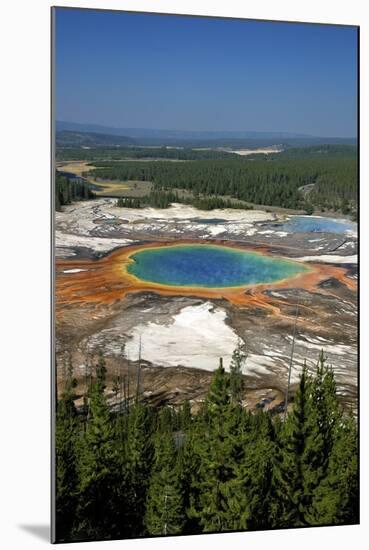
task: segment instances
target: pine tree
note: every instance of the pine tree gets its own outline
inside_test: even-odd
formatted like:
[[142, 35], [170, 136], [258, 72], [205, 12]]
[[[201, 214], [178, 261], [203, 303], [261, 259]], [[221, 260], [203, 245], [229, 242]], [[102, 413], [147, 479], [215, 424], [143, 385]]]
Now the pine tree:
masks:
[[332, 368], [327, 367], [323, 352], [320, 356], [316, 377], [314, 381], [314, 389], [313, 394], [319, 426], [323, 439], [321, 462], [322, 464], [321, 475], [315, 488], [312, 504], [309, 510], [309, 517], [311, 525], [353, 523], [357, 523], [358, 511], [357, 432], [355, 420], [352, 416], [343, 416], [337, 398], [336, 385]]
[[197, 499], [197, 494], [195, 488], [192, 483], [197, 477], [199, 464], [198, 457], [194, 451], [194, 444], [193, 433], [196, 429], [195, 426], [196, 420], [191, 424], [191, 428], [187, 429], [184, 440], [178, 450], [178, 466], [180, 483], [182, 488], [183, 502], [183, 506], [185, 513], [185, 522], [183, 528], [183, 534], [194, 534], [201, 533], [202, 530], [197, 517], [193, 516], [190, 512], [191, 506], [191, 499]]
[[316, 471], [312, 462], [322, 443], [320, 437], [316, 438], [317, 433], [315, 429], [316, 423], [312, 400], [312, 382], [305, 366], [301, 375], [299, 387], [294, 400], [293, 410], [288, 416], [280, 433], [273, 470], [272, 484], [273, 488], [273, 503], [271, 509], [271, 521], [273, 526], [278, 528], [308, 525], [305, 515], [311, 502], [311, 485], [315, 480]]
[[358, 472], [358, 441], [356, 421], [352, 416], [344, 417], [336, 424], [333, 436], [333, 444], [330, 452], [326, 476], [316, 489], [310, 513], [310, 520], [312, 525], [338, 525], [359, 523], [359, 495]]
[[219, 366], [216, 370], [212, 379], [206, 399], [206, 408], [211, 418], [219, 419], [226, 411], [230, 403], [230, 386], [229, 377], [225, 372], [222, 359], [220, 359]]
[[337, 423], [342, 415], [339, 405], [337, 395], [337, 389], [332, 368], [327, 366], [325, 357], [322, 350], [319, 358], [316, 375], [313, 382], [312, 395], [313, 403], [315, 410], [319, 431], [323, 434], [324, 440], [324, 446], [323, 450], [326, 462], [332, 448], [334, 435]]
[[155, 452], [154, 463], [148, 493], [145, 522], [149, 534], [154, 535], [166, 535], [182, 533], [185, 520], [184, 502], [176, 450], [173, 435], [171, 430], [163, 430], [159, 428], [156, 433], [155, 444]]
[[194, 451], [197, 456], [198, 464], [198, 469], [193, 480], [193, 492], [191, 503], [190, 516], [197, 519], [205, 532], [232, 530], [232, 520], [230, 516], [226, 493], [227, 489], [227, 484], [232, 476], [232, 465], [231, 461], [233, 441], [227, 429], [227, 424], [229, 420], [230, 406], [230, 398], [229, 377], [225, 372], [221, 360], [220, 365], [214, 374], [205, 403], [204, 411], [199, 419], [194, 439]]
[[142, 403], [138, 402], [130, 408], [128, 419], [128, 430], [126, 447], [127, 465], [129, 472], [129, 484], [130, 504], [128, 521], [130, 528], [132, 534], [138, 536], [143, 534], [144, 528], [144, 519], [148, 485], [153, 458], [152, 431], [152, 421], [147, 408]]
[[243, 529], [266, 529], [271, 527], [270, 522], [271, 484], [273, 461], [275, 450], [274, 444], [275, 434], [273, 424], [270, 416], [262, 411], [252, 415], [247, 414], [243, 421], [244, 429], [239, 433], [238, 438], [242, 443], [242, 449], [233, 462], [234, 466], [233, 477], [228, 484], [227, 491], [227, 496], [230, 515], [233, 521], [232, 528], [236, 530]]
[[230, 387], [231, 399], [232, 403], [237, 404], [241, 404], [243, 397], [244, 384], [242, 370], [244, 363], [246, 359], [246, 356], [242, 348], [241, 342], [239, 341], [236, 349], [234, 350], [230, 366]]
[[70, 363], [68, 371], [68, 375], [61, 398], [57, 403], [57, 408], [55, 426], [55, 447], [56, 469], [56, 536], [58, 540], [69, 540], [71, 535], [77, 504], [78, 473], [77, 468], [77, 441], [79, 425], [76, 409], [74, 403], [75, 396], [74, 393], [75, 381], [72, 374], [72, 367]]
[[312, 396], [313, 416], [316, 421], [315, 446], [313, 455], [311, 458], [311, 464], [314, 475], [311, 480], [310, 486], [311, 502], [306, 512], [306, 517], [310, 524], [316, 525], [322, 522], [320, 515], [315, 506], [315, 493], [319, 492], [319, 485], [324, 482], [327, 475], [328, 466], [339, 424], [342, 414], [339, 409], [334, 376], [332, 369], [327, 366], [323, 350], [319, 357], [316, 375], [313, 381], [312, 390]]
[[122, 470], [114, 439], [114, 431], [111, 417], [104, 393], [106, 367], [101, 354], [96, 369], [96, 379], [91, 387], [89, 417], [86, 429], [80, 444], [79, 461], [79, 503], [77, 513], [78, 522], [74, 531], [76, 538], [99, 539], [119, 537], [122, 533], [122, 527], [128, 505], [125, 501], [126, 489], [126, 471]]

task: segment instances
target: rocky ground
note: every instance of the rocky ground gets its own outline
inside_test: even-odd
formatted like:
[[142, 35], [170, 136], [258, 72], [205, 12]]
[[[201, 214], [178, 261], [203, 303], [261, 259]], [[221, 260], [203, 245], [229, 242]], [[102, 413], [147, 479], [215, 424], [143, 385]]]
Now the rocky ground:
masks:
[[[100, 305], [91, 303], [63, 304], [57, 306], [56, 338], [59, 389], [62, 385], [68, 362], [71, 358], [81, 396], [97, 352], [102, 349], [107, 361], [110, 398], [113, 405], [112, 379], [121, 372], [129, 383], [126, 391], [133, 395], [138, 382], [141, 393], [151, 402], [168, 402], [176, 404], [190, 398], [196, 408], [206, 392], [211, 376], [221, 357], [228, 369], [232, 352], [238, 342], [243, 343], [247, 354], [244, 371], [246, 385], [245, 404], [250, 407], [277, 407], [284, 398], [297, 307], [296, 341], [292, 373], [292, 389], [294, 389], [304, 360], [312, 370], [322, 348], [334, 370], [342, 402], [349, 406], [357, 402], [357, 296], [353, 286], [333, 276], [327, 267], [327, 277], [313, 288], [269, 288], [263, 291], [265, 298], [278, 306], [278, 316], [255, 304], [238, 306], [225, 299], [212, 299], [193, 296], [168, 296], [146, 291], [126, 295], [124, 299]], [[201, 212], [189, 206], [175, 205], [165, 210], [116, 208], [114, 199], [101, 199], [76, 203], [55, 214], [55, 245], [58, 276], [73, 281], [74, 274], [79, 272], [78, 260], [85, 258], [91, 260], [105, 256], [113, 250], [136, 243], [168, 241], [182, 239], [206, 240], [219, 239], [246, 246], [262, 246], [273, 252], [302, 261], [344, 267], [348, 281], [355, 282], [357, 275], [356, 265], [357, 237], [352, 227], [343, 233], [299, 233], [286, 231], [285, 219], [274, 213], [252, 210], [224, 210]], [[58, 262], [67, 259], [76, 260], [76, 267], [61, 268]], [[141, 369], [138, 373], [139, 357]]]

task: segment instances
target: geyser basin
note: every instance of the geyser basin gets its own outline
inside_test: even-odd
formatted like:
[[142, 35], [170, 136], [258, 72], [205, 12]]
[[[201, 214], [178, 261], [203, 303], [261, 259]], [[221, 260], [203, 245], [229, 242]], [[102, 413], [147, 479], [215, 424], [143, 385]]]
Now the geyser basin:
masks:
[[162, 247], [146, 248], [133, 253], [127, 266], [127, 273], [142, 281], [167, 286], [191, 287], [202, 288], [216, 288], [239, 287], [251, 285], [271, 283], [294, 277], [309, 270], [300, 263], [282, 258], [265, 255], [259, 252], [249, 251], [219, 245], [197, 244], [188, 245], [173, 245]]

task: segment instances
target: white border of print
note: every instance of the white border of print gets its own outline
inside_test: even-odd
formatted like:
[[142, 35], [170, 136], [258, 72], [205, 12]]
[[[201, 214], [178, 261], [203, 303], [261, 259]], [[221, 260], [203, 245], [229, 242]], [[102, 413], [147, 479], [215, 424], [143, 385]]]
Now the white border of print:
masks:
[[[2, 56], [1, 133], [3, 158], [1, 176], [1, 217], [2, 276], [1, 317], [2, 324], [0, 417], [2, 422], [0, 463], [1, 510], [1, 543], [6, 550], [39, 548], [47, 544], [49, 519], [49, 403], [50, 359], [49, 355], [50, 259], [49, 204], [50, 166], [50, 1], [9, 0], [2, 7], [0, 40]], [[368, 249], [369, 221], [369, 157], [368, 153], [369, 95], [369, 19], [364, 1], [312, 0], [303, 3], [290, 0], [247, 2], [243, 0], [108, 0], [66, 1], [60, 0], [54, 4], [79, 7], [122, 9], [171, 13], [361, 25], [361, 321], [361, 480], [361, 525], [357, 526], [183, 537], [124, 541], [124, 547], [129, 550], [176, 548], [198, 550], [205, 545], [217, 549], [226, 545], [238, 548], [308, 549], [329, 545], [337, 550], [355, 546], [362, 549], [364, 540], [369, 538], [369, 489], [368, 485], [369, 441], [368, 410], [369, 367], [365, 359], [369, 357], [368, 320], [369, 253]], [[112, 549], [122, 545], [121, 541], [89, 543], [89, 548], [106, 546]]]

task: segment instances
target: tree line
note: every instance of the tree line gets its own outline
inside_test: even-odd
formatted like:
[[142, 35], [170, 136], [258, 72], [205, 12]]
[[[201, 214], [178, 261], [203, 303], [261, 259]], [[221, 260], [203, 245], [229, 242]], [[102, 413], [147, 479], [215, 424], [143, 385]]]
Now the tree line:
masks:
[[112, 399], [108, 404], [106, 384], [106, 367], [102, 353], [87, 378], [83, 406], [77, 409], [72, 365], [68, 365], [62, 393], [57, 402], [55, 435], [56, 445], [56, 537], [59, 542], [65, 541], [121, 538], [309, 526], [353, 524], [358, 522], [357, 426], [352, 414], [344, 414], [339, 404], [333, 372], [321, 354], [314, 377], [303, 369], [291, 409], [283, 422], [279, 415], [262, 409], [248, 410], [244, 407], [244, 380], [241, 369], [246, 358], [240, 346], [234, 351], [229, 374], [224, 370], [222, 360], [214, 374], [207, 394], [196, 414], [188, 401], [178, 408], [165, 405], [156, 408], [144, 402], [138, 380], [134, 393], [127, 389], [127, 379], [118, 376], [113, 380]]
[[[161, 161], [113, 162], [102, 161], [93, 163], [96, 168], [89, 170], [88, 175], [103, 180], [135, 180], [152, 182], [156, 188], [168, 190], [183, 189], [197, 196], [226, 196], [254, 204], [279, 206], [287, 208], [311, 210], [311, 207], [339, 210], [344, 207], [347, 211], [355, 210], [357, 201], [357, 159], [352, 156], [343, 157], [335, 155], [289, 158], [282, 157], [280, 161], [276, 154], [270, 159], [264, 157], [260, 159], [206, 160], [189, 161], [181, 163]], [[307, 200], [299, 188], [313, 183], [315, 185]]]
[[140, 208], [149, 206], [151, 207], [163, 209], [167, 208], [174, 202], [182, 202], [178, 194], [168, 191], [163, 191], [159, 189], [157, 190], [151, 190], [149, 195], [141, 197], [121, 197], [117, 200], [116, 205], [117, 207], [134, 208]]
[[142, 197], [121, 197], [117, 200], [116, 205], [118, 207], [133, 208], [141, 208], [147, 206], [164, 209], [169, 207], [173, 203], [179, 203], [191, 205], [201, 210], [207, 210], [231, 208], [248, 210], [253, 209], [253, 206], [240, 201], [231, 200], [220, 197], [195, 196], [191, 198], [179, 194], [178, 191], [173, 192], [160, 189], [151, 190], [150, 194]]
[[[330, 158], [346, 158], [348, 157], [356, 159], [358, 152], [357, 146], [352, 144], [320, 144], [307, 147], [293, 147], [284, 149], [282, 152], [278, 153], [278, 160], [282, 160], [285, 158], [310, 158], [314, 157], [319, 158], [323, 157]], [[272, 153], [269, 158], [270, 158], [276, 155]]]
[[55, 181], [55, 207], [56, 211], [60, 211], [63, 205], [71, 204], [73, 201], [86, 200], [93, 198], [95, 195], [90, 189], [88, 184], [81, 179], [77, 178], [73, 179], [60, 175], [56, 170]]
[[146, 159], [154, 159], [158, 158], [170, 160], [182, 160], [219, 159], [240, 158], [237, 154], [212, 148], [166, 147], [115, 147], [91, 147], [87, 149], [76, 147], [65, 148], [61, 147], [57, 148], [56, 155], [56, 160], [82, 160], [86, 161], [103, 160]]

